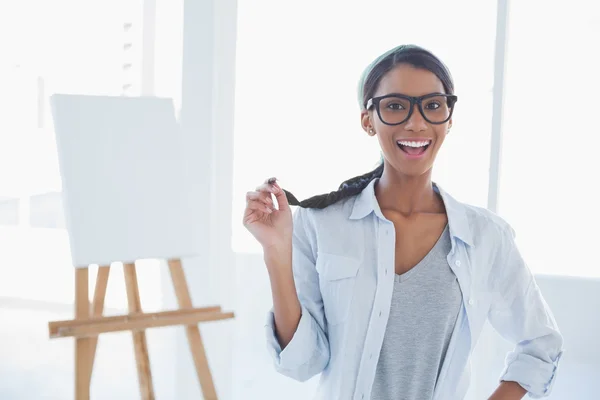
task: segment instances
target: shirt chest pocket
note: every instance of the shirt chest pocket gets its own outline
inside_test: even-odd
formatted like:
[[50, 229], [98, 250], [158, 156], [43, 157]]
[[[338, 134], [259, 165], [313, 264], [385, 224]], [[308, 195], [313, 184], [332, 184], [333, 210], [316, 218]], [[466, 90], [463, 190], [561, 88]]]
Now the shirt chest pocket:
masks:
[[319, 253], [316, 264], [316, 268], [319, 275], [319, 281], [321, 293], [324, 305], [325, 314], [328, 324], [333, 325], [339, 324], [345, 322], [348, 316], [353, 296], [360, 264], [359, 260], [350, 257], [325, 253]]

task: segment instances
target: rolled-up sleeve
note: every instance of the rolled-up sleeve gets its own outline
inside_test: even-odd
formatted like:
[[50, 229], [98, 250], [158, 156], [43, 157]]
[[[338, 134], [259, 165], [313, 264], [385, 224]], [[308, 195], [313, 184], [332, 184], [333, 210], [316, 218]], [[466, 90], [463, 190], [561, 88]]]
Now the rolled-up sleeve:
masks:
[[518, 382], [532, 398], [543, 398], [550, 394], [555, 380], [560, 359], [563, 353], [563, 340], [553, 316], [530, 270], [524, 261], [514, 240], [514, 230], [508, 225], [503, 233], [495, 268], [494, 291], [497, 296], [490, 309], [489, 320], [491, 324], [500, 335], [515, 344], [515, 348], [507, 355], [505, 368], [499, 380]]
[[318, 274], [315, 267], [316, 258], [315, 243], [316, 236], [307, 221], [307, 210], [300, 208], [294, 214], [293, 255], [292, 260], [295, 284], [302, 310], [301, 319], [292, 339], [286, 347], [282, 350], [276, 335], [273, 310], [269, 310], [265, 327], [268, 347], [273, 359], [276, 370], [284, 375], [299, 381], [305, 381], [317, 374], [321, 373], [328, 363], [330, 356], [323, 305], [319, 285]]

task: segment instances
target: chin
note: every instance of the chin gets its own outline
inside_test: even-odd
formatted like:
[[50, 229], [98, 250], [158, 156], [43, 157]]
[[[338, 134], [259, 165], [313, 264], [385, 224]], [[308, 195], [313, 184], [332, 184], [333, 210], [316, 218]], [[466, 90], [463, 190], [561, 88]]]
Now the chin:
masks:
[[401, 174], [409, 178], [415, 178], [415, 179], [423, 176], [427, 174], [428, 171], [422, 171], [416, 172], [412, 171], [402, 172], [401, 170]]
[[395, 170], [402, 175], [411, 178], [417, 178], [421, 177], [430, 173], [432, 169], [432, 165], [426, 164], [428, 165], [413, 165], [409, 166], [403, 165], [398, 165], [398, 168], [395, 168]]

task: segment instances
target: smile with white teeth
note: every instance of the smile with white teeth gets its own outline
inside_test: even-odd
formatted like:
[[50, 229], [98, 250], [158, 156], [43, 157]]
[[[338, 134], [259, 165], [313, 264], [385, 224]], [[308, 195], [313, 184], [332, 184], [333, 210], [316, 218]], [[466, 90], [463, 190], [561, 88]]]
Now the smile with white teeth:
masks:
[[412, 147], [417, 147], [415, 148], [422, 147], [429, 145], [432, 142], [429, 140], [425, 141], [397, 141], [397, 143], [403, 146]]
[[398, 147], [410, 158], [414, 159], [415, 158], [419, 158], [424, 155], [427, 150], [431, 144], [432, 140], [398, 140], [397, 143]]

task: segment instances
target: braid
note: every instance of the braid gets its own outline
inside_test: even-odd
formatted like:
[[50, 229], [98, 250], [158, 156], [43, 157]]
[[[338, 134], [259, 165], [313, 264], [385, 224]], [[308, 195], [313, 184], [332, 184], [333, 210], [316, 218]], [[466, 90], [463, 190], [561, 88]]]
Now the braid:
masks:
[[369, 184], [373, 180], [382, 176], [384, 165], [382, 162], [376, 169], [367, 173], [350, 179], [342, 183], [337, 190], [326, 194], [317, 195], [302, 201], [300, 201], [291, 193], [285, 190], [284, 191], [289, 204], [294, 206], [298, 206], [304, 208], [311, 208], [322, 209], [341, 200], [358, 194], [364, 190]]

